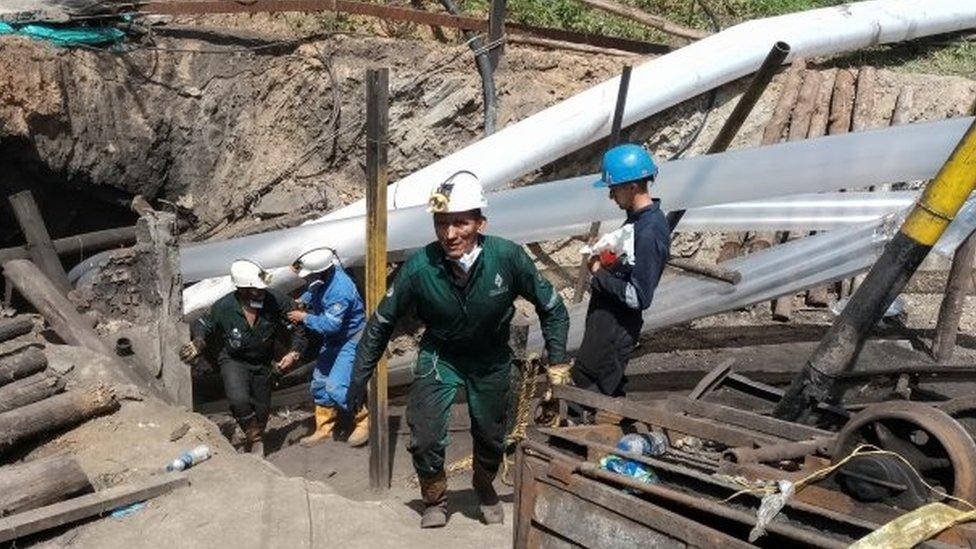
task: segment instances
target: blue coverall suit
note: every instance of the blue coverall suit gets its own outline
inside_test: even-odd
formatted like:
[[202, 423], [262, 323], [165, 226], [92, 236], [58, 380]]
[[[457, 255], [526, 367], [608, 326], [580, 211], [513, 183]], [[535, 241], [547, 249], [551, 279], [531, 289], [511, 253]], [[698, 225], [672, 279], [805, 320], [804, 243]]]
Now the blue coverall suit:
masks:
[[303, 321], [306, 328], [321, 335], [323, 340], [311, 381], [310, 389], [315, 402], [318, 406], [337, 407], [347, 411], [347, 392], [360, 334], [365, 324], [364, 303], [353, 281], [340, 266], [336, 265], [324, 274], [322, 278], [311, 283], [299, 300], [305, 304], [307, 315]]

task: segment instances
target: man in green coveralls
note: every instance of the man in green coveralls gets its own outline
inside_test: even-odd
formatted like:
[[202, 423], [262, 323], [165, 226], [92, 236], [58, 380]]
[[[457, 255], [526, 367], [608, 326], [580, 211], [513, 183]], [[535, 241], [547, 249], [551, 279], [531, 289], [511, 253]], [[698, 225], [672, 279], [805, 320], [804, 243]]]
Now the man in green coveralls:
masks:
[[508, 343], [515, 298], [523, 297], [534, 305], [541, 323], [549, 358], [550, 382], [563, 383], [570, 377], [565, 348], [569, 323], [568, 314], [560, 296], [541, 275], [521, 246], [498, 237], [482, 235], [487, 222], [481, 211], [486, 205], [479, 179], [472, 173], [462, 170], [437, 187], [430, 200], [437, 240], [410, 257], [369, 320], [358, 348], [348, 395], [350, 408], [355, 410], [365, 397], [367, 382], [386, 348], [397, 321], [413, 310], [426, 328], [421, 340], [407, 407], [407, 419], [411, 432], [409, 447], [420, 483], [425, 509], [421, 521], [422, 529], [447, 525], [445, 459], [451, 406], [460, 387], [466, 390], [474, 444], [473, 484], [485, 524], [503, 523], [503, 510], [492, 484], [501, 463], [505, 433], [512, 356]]

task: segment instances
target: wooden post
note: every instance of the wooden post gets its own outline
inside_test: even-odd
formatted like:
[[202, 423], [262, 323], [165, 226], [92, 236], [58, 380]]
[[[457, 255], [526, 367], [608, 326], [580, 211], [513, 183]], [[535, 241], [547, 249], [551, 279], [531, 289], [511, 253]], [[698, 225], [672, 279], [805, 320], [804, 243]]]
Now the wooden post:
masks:
[[83, 491], [92, 489], [89, 480], [75, 459], [69, 455], [63, 454], [34, 460], [21, 464], [13, 465], [0, 469], [0, 517], [36, 508], [56, 502]]
[[42, 434], [78, 424], [98, 415], [113, 411], [119, 406], [112, 390], [106, 387], [98, 386], [64, 393], [0, 414], [0, 455], [19, 444], [23, 440]]
[[976, 233], [972, 233], [958, 248], [955, 253], [947, 281], [945, 294], [940, 307], [937, 324], [932, 346], [932, 353], [937, 362], [946, 363], [951, 359], [955, 348], [960, 319], [964, 308], [966, 296], [972, 291], [973, 262], [976, 255]]
[[[491, 0], [489, 16], [488, 37], [488, 42], [491, 47], [488, 53], [492, 72], [496, 70], [499, 64], [504, 48], [505, 28], [506, 0]], [[503, 41], [496, 45], [499, 40]]]
[[[803, 81], [798, 93], [797, 99], [792, 112], [787, 141], [799, 141], [807, 139], [813, 116], [816, 106], [822, 79], [819, 72], [809, 70], [804, 72]], [[774, 300], [772, 318], [779, 321], [789, 321], [792, 315], [794, 295], [787, 295]], [[781, 242], [786, 242], [791, 239], [789, 231], [783, 231], [777, 240]]]
[[59, 393], [63, 389], [65, 384], [62, 378], [46, 373], [39, 373], [0, 387], [0, 414], [44, 399]]
[[[386, 291], [387, 260], [387, 186], [388, 182], [387, 149], [387, 139], [389, 115], [389, 68], [367, 70], [367, 125], [366, 158], [367, 185], [366, 192], [367, 214], [366, 233], [366, 292], [367, 314], [373, 314]], [[379, 362], [370, 384], [369, 397], [370, 427], [370, 487], [375, 490], [389, 490], [391, 469], [389, 446], [388, 393], [388, 381], [387, 360], [385, 355]]]
[[[828, 135], [835, 135], [848, 133], [851, 127], [855, 92], [855, 78], [851, 71], [844, 69], [839, 69], [836, 75], [831, 103], [828, 130]], [[850, 295], [851, 279], [845, 279], [837, 282], [837, 297], [840, 299]]]
[[0, 355], [0, 386], [32, 375], [44, 370], [47, 366], [47, 359], [43, 352], [34, 347], [26, 347], [7, 354]]
[[28, 250], [33, 261], [48, 277], [59, 291], [65, 295], [72, 289], [69, 281], [45, 226], [43, 219], [30, 191], [23, 191], [9, 196], [9, 201], [19, 224], [27, 241]]
[[27, 333], [31, 332], [33, 328], [33, 320], [28, 316], [24, 315], [20, 315], [9, 319], [0, 319], [0, 342], [6, 341]]
[[[836, 72], [828, 72], [824, 74], [817, 100], [816, 107], [812, 115], [807, 137], [811, 139], [826, 135], [830, 112], [830, 105], [833, 91]], [[810, 289], [807, 293], [806, 300], [807, 305], [814, 307], [826, 307], [829, 301], [828, 286], [824, 285]], [[817, 234], [814, 230], [810, 235]]]
[[4, 275], [17, 289], [45, 318], [62, 339], [68, 344], [81, 346], [112, 357], [112, 351], [98, 336], [83, 317], [77, 311], [75, 307], [54, 285], [33, 262], [25, 260], [12, 260], [3, 264]]

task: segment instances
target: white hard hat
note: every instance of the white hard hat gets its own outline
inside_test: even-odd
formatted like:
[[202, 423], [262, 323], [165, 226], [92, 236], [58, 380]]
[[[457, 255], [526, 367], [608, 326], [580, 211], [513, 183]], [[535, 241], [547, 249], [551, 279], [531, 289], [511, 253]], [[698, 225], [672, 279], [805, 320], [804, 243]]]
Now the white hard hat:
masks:
[[271, 279], [271, 275], [259, 264], [251, 260], [243, 259], [235, 260], [231, 265], [231, 279], [236, 288], [245, 288], [266, 289]]
[[310, 274], [323, 272], [333, 267], [337, 263], [335, 251], [327, 247], [323, 247], [310, 250], [300, 255], [291, 266], [297, 271], [298, 276], [304, 277]]
[[460, 171], [450, 177], [434, 189], [428, 201], [428, 212], [435, 213], [446, 213], [463, 212], [487, 207], [487, 202], [484, 196], [482, 186], [477, 176], [470, 171]]

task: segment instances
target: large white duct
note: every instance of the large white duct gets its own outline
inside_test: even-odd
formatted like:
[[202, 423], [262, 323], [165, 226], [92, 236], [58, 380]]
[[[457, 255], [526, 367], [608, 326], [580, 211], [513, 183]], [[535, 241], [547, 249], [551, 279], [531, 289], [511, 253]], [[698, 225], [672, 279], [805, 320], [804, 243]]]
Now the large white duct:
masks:
[[[636, 67], [631, 76], [631, 90], [623, 118], [625, 126], [639, 121], [678, 103], [755, 71], [776, 40], [791, 44], [791, 57], [811, 57], [837, 54], [877, 45], [976, 27], [976, 1], [967, 0], [875, 0], [745, 22]], [[613, 78], [470, 145], [390, 185], [388, 203], [394, 209], [425, 203], [431, 186], [460, 170], [474, 171], [490, 190], [608, 135], [618, 80]], [[229, 290], [227, 279], [198, 284], [194, 293], [184, 295], [188, 310], [210, 304]], [[316, 221], [361, 215], [365, 209], [361, 200]]]
[[[928, 178], [933, 176], [971, 123], [971, 117], [902, 126], [735, 151], [662, 163], [660, 176], [652, 191], [667, 209], [696, 208], [808, 192], [826, 191]], [[606, 196], [606, 191], [592, 187], [596, 174], [494, 193], [489, 196], [489, 232], [525, 242], [579, 234], [581, 225], [596, 221], [621, 220], [622, 214]], [[181, 255], [181, 269], [187, 282], [225, 273], [232, 260], [248, 256], [269, 268], [286, 266], [309, 247], [327, 245], [337, 249], [341, 257], [350, 262], [358, 261], [363, 255], [364, 218], [359, 216], [228, 240], [208, 242], [185, 247]], [[388, 246], [391, 251], [420, 247], [433, 237], [430, 216], [422, 205], [390, 212]], [[189, 315], [208, 306], [233, 288], [226, 278], [214, 278], [184, 290], [184, 312]], [[279, 284], [284, 288], [298, 281], [285, 268], [275, 273]]]

